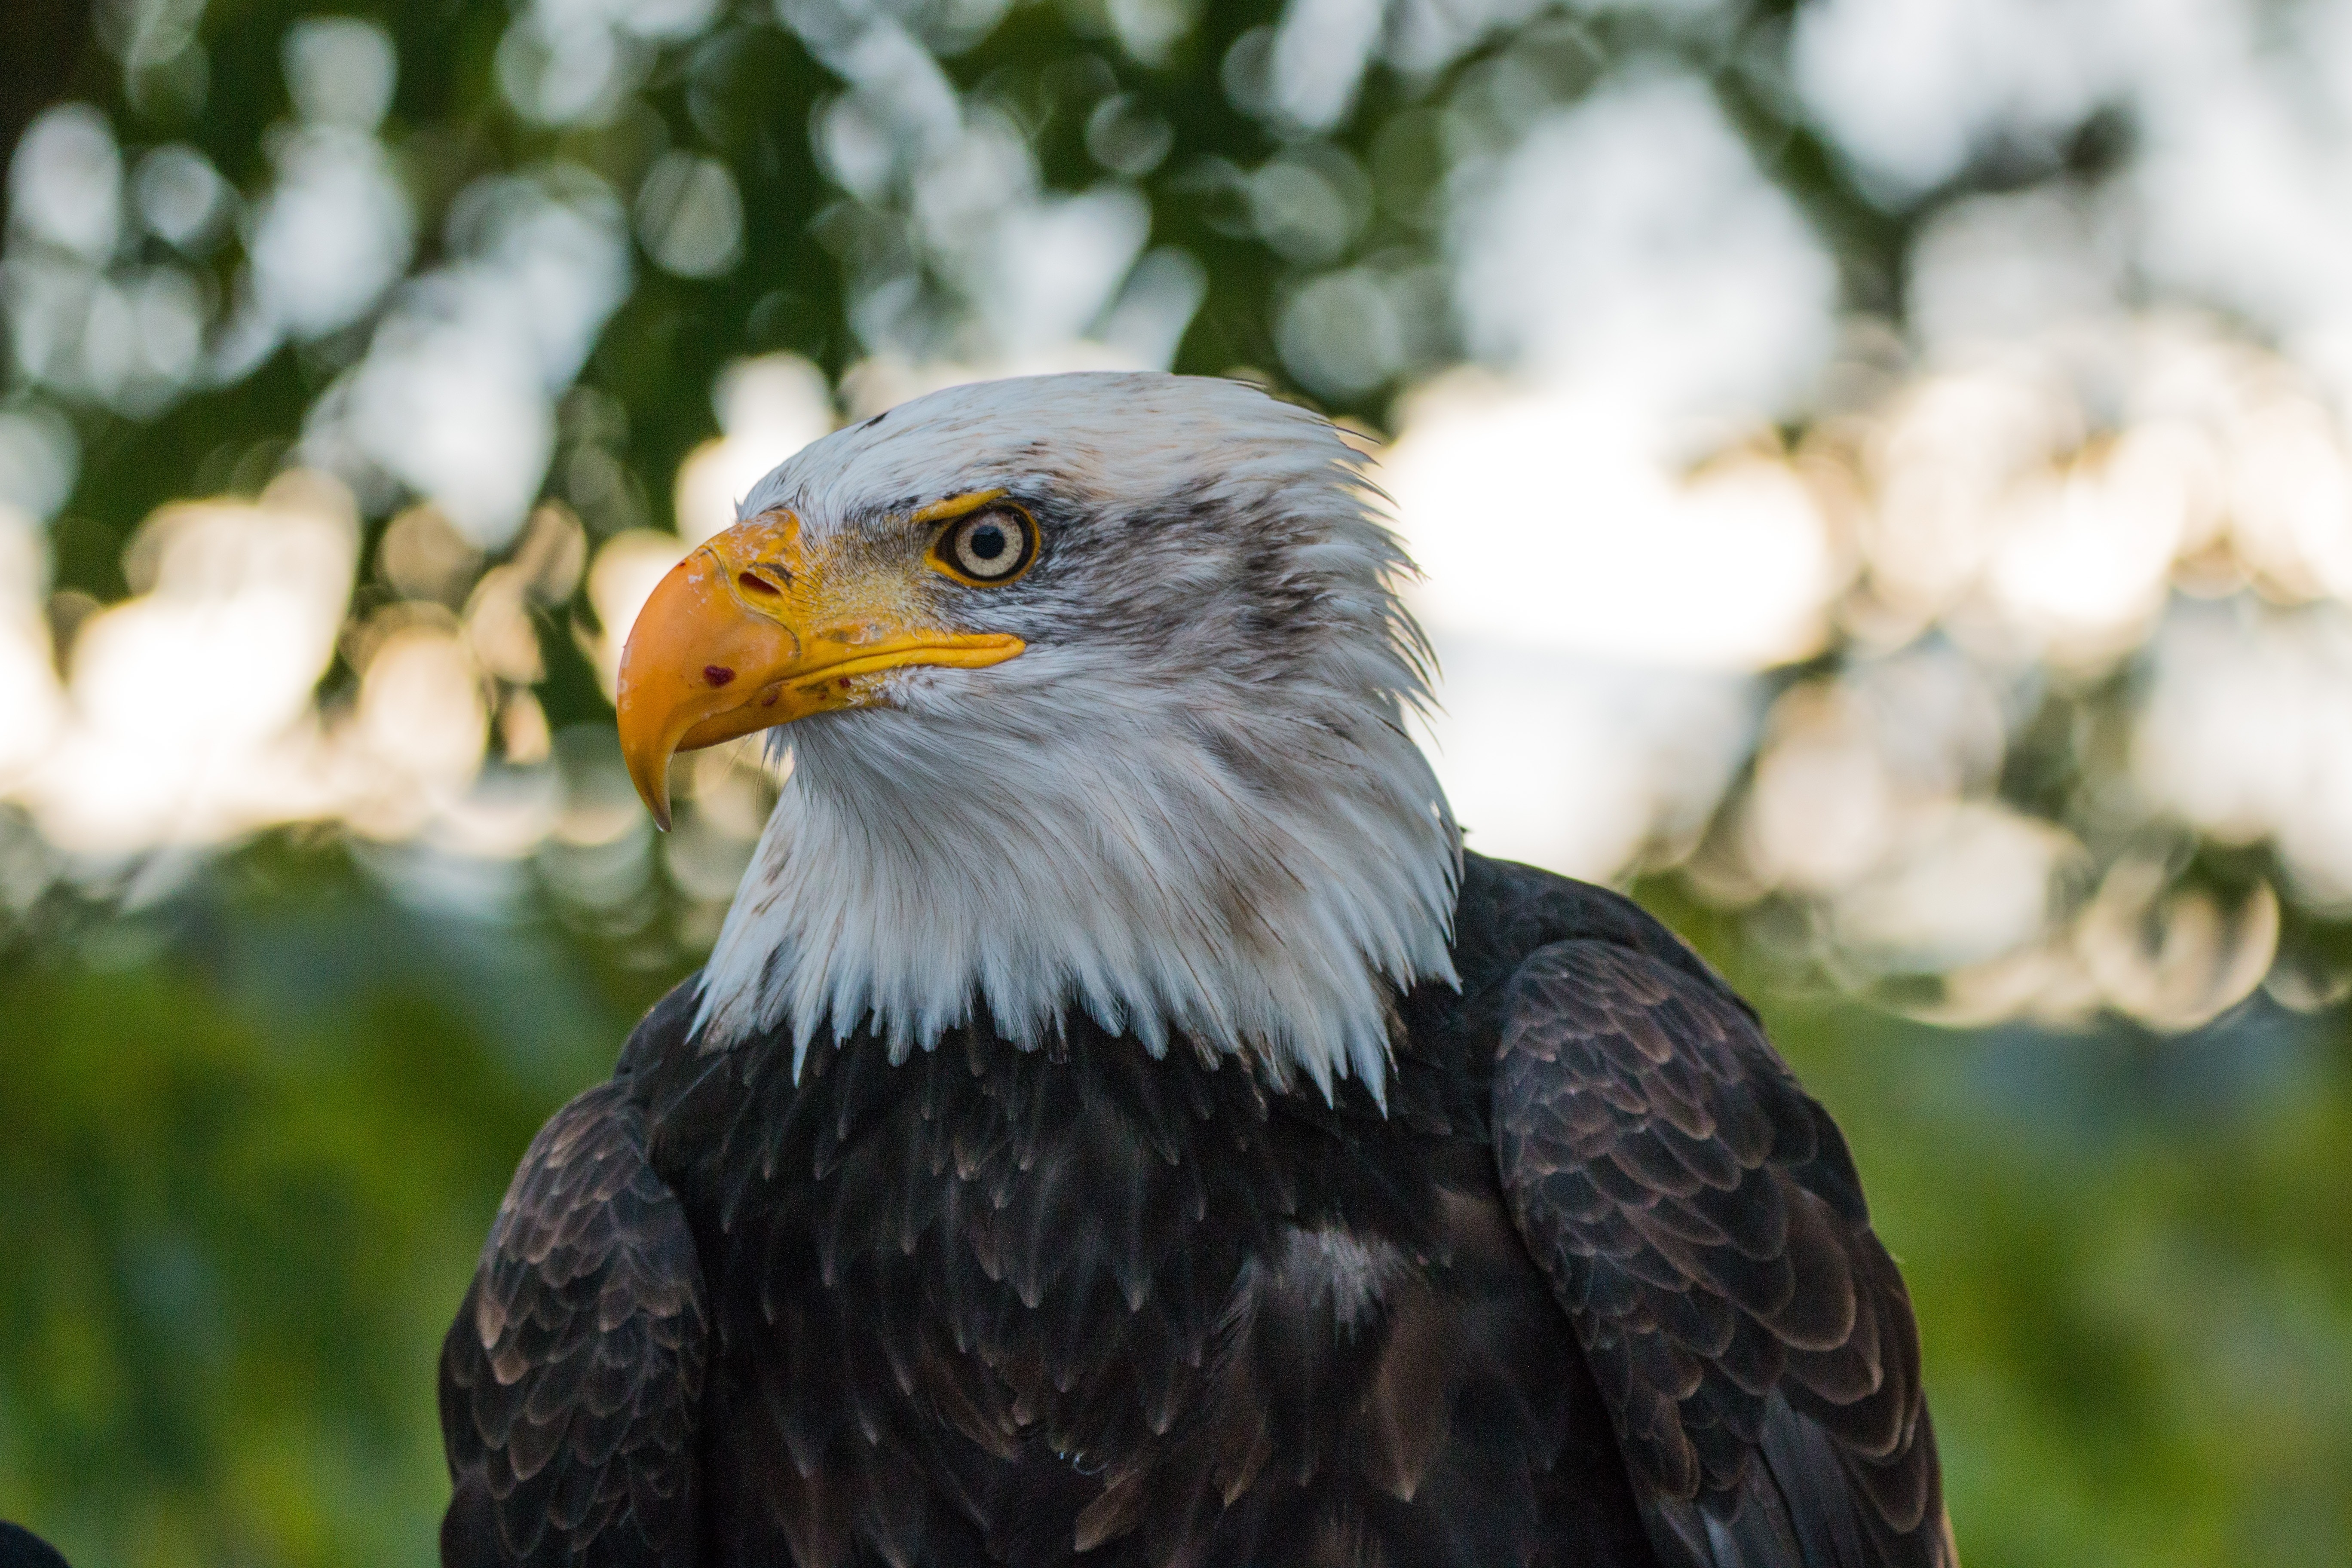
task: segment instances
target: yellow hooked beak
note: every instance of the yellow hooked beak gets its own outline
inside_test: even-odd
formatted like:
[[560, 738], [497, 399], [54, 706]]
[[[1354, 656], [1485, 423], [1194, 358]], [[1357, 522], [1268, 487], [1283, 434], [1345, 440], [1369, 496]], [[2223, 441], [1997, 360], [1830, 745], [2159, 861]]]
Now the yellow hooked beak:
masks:
[[667, 766], [672, 755], [866, 700], [872, 683], [857, 679], [905, 665], [982, 668], [1013, 658], [1026, 646], [1017, 636], [910, 629], [904, 606], [915, 597], [881, 570], [833, 572], [806, 552], [796, 516], [771, 512], [735, 525], [694, 550], [656, 585], [630, 631], [620, 665], [616, 713], [624, 759], [636, 788], [662, 829], [670, 826]]

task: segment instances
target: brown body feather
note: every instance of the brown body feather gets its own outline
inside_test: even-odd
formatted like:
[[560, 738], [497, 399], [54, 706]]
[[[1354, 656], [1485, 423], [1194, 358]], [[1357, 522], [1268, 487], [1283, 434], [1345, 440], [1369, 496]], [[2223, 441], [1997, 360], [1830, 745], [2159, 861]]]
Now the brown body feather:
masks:
[[1051, 1048], [1020, 1052], [979, 1026], [897, 1066], [866, 1036], [819, 1046], [794, 1083], [790, 1040], [766, 1037], [705, 1050], [684, 987], [639, 1026], [614, 1079], [562, 1111], [527, 1156], [444, 1355], [443, 1408], [457, 1490], [443, 1543], [448, 1563], [976, 1564], [1438, 1568], [1941, 1565], [1951, 1562], [1907, 1299], [1869, 1224], [1844, 1145], [1723, 984], [1664, 929], [1613, 894], [1470, 857], [1454, 952], [1463, 989], [1424, 984], [1403, 997], [1385, 1112], [1356, 1084], [1277, 1092], [1242, 1060], [1175, 1049], [1160, 1060], [1076, 1017]]

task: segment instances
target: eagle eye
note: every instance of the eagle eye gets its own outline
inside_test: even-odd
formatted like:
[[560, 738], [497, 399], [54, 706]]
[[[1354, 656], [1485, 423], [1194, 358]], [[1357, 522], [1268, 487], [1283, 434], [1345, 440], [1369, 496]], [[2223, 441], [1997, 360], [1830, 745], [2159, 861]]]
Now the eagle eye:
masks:
[[969, 584], [992, 585], [1005, 583], [1021, 574], [1034, 556], [1037, 541], [1035, 526], [1024, 510], [1006, 505], [995, 505], [950, 521], [943, 530], [931, 552], [934, 562], [953, 576]]

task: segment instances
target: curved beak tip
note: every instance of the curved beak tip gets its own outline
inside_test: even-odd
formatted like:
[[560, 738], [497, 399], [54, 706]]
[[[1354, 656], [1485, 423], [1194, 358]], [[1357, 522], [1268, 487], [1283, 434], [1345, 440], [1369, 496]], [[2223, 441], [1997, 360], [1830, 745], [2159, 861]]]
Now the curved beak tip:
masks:
[[616, 698], [616, 721], [624, 761], [635, 790], [659, 828], [667, 832], [673, 826], [668, 777], [670, 762], [686, 730], [691, 726], [699, 683], [684, 672], [698, 666], [698, 652], [711, 623], [723, 611], [711, 589], [707, 566], [698, 552], [691, 553], [663, 577], [641, 609], [624, 644]]
[[625, 761], [636, 791], [659, 830], [668, 832], [673, 825], [668, 777], [669, 748], [664, 747], [653, 750], [627, 745], [625, 733]]

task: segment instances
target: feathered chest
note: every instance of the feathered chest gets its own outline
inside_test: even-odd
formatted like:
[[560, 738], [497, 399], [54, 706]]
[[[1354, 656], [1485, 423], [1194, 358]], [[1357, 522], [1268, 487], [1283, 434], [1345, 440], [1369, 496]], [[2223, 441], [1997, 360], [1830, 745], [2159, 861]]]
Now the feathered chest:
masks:
[[[1401, 1062], [1386, 1116], [1366, 1100], [1275, 1095], [1239, 1062], [1150, 1057], [1132, 1043], [1078, 1024], [1063, 1050], [1026, 1052], [968, 1033], [894, 1068], [877, 1041], [819, 1049], [794, 1087], [784, 1051], [730, 1053], [656, 1102], [655, 1159], [685, 1204], [713, 1300], [713, 1401], [704, 1423], [721, 1517], [770, 1520], [803, 1563], [855, 1562], [862, 1540], [886, 1562], [956, 1561], [939, 1542], [965, 1535], [997, 1559], [1047, 1563], [1096, 1547], [1158, 1563], [1181, 1541], [1238, 1562], [1275, 1542], [1390, 1513], [1402, 1530], [1434, 1478], [1550, 1468], [1577, 1381], [1570, 1342], [1500, 1205], [1485, 1133], [1481, 1084], [1424, 1055]], [[1456, 1407], [1483, 1388], [1477, 1426], [1464, 1429]], [[1454, 1562], [1451, 1551], [1396, 1561]]]

